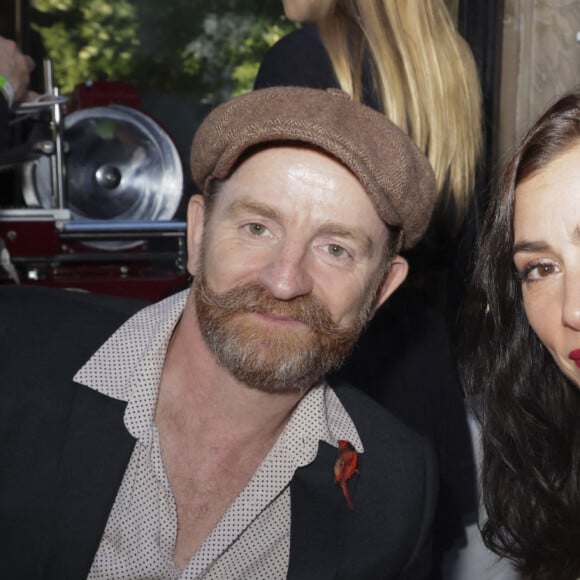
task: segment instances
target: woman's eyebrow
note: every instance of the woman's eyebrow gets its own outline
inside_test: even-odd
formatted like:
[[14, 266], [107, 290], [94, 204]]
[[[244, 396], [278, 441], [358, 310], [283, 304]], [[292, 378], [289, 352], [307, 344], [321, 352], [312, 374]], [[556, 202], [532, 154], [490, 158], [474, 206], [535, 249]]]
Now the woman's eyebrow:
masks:
[[522, 240], [513, 244], [512, 255], [521, 252], [532, 252], [545, 251], [550, 250], [550, 246], [547, 242], [541, 241], [534, 241]]
[[[530, 241], [525, 239], [514, 243], [512, 251], [512, 256], [519, 252], [534, 252], [549, 251], [551, 248], [549, 244], [545, 241], [540, 240], [536, 241]], [[574, 230], [571, 236], [571, 241], [578, 243], [580, 240], [580, 224]]]

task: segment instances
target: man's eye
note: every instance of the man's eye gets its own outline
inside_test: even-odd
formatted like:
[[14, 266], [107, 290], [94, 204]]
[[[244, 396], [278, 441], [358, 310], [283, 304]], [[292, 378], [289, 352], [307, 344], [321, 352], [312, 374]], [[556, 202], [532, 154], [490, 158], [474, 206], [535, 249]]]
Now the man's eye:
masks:
[[334, 257], [343, 257], [348, 255], [348, 252], [341, 246], [337, 244], [330, 244], [327, 246], [327, 250], [330, 255]]
[[261, 224], [257, 223], [250, 223], [245, 226], [246, 231], [251, 234], [255, 236], [262, 236], [268, 231], [266, 227]]

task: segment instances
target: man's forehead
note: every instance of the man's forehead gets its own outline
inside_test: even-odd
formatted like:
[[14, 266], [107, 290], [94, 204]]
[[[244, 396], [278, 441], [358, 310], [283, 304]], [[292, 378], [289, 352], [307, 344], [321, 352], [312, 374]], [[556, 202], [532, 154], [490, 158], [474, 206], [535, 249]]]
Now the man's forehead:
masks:
[[326, 204], [336, 196], [349, 196], [352, 203], [368, 206], [381, 219], [373, 202], [366, 191], [364, 186], [350, 170], [331, 156], [309, 147], [285, 146], [262, 148], [245, 159], [228, 178], [223, 181], [225, 189], [229, 191], [251, 191], [267, 189], [268, 194], [273, 198], [279, 195], [303, 197], [301, 202], [315, 206], [319, 203]]
[[273, 164], [279, 165], [289, 158], [297, 165], [294, 171], [297, 176], [312, 167], [324, 166], [331, 167], [340, 168], [360, 184], [360, 181], [352, 171], [338, 159], [327, 152], [309, 144], [280, 142], [282, 143], [277, 143], [264, 145], [250, 149], [240, 160], [231, 173], [230, 177], [250, 161], [254, 164], [258, 164], [262, 163], [269, 166]]

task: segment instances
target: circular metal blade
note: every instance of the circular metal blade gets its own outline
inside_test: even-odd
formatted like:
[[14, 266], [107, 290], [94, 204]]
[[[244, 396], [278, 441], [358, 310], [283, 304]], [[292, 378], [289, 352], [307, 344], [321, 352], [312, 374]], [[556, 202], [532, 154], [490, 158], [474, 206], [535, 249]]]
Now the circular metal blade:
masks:
[[[183, 186], [183, 171], [178, 153], [171, 139], [152, 119], [135, 109], [117, 105], [77, 110], [64, 118], [66, 205], [75, 220], [167, 220], [172, 218], [179, 205]], [[31, 207], [53, 208], [54, 204], [51, 181], [50, 158], [44, 157], [23, 166], [23, 186], [25, 203]], [[110, 249], [127, 248], [128, 242], [98, 242], [95, 246]]]

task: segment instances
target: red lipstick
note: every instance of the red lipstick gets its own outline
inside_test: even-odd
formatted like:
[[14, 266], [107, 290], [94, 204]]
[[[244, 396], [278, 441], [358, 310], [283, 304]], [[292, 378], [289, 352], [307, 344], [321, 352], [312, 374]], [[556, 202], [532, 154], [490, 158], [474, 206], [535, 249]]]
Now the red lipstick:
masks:
[[578, 368], [580, 368], [580, 349], [576, 349], [571, 351], [570, 350], [569, 356], [568, 354], [569, 359], [573, 360]]

